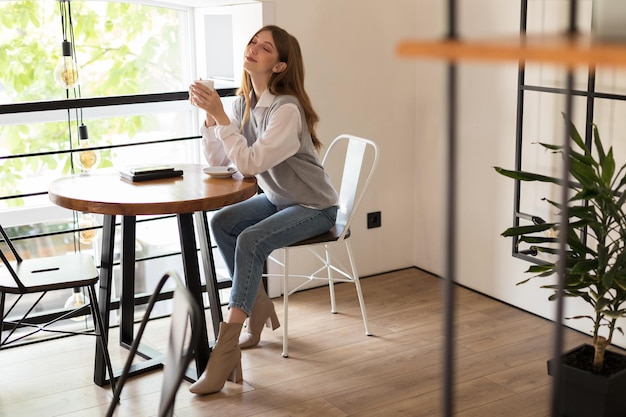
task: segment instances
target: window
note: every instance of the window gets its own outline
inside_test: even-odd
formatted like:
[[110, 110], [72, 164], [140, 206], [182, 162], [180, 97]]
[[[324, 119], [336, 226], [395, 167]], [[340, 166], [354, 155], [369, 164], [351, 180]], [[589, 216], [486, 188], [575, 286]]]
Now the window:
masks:
[[[185, 90], [191, 78], [191, 52], [188, 39], [190, 17], [188, 12], [141, 5], [97, 1], [67, 2], [66, 7], [71, 8], [72, 32], [75, 38], [74, 55], [79, 66], [79, 85], [67, 90], [54, 79], [55, 66], [61, 59], [62, 28], [59, 7], [65, 2], [35, 1], [12, 1], [0, 3], [0, 13], [4, 16], [20, 16], [16, 19], [3, 18], [3, 38], [0, 56], [0, 65], [10, 69], [2, 74], [2, 104], [13, 104], [82, 98], [174, 92]], [[17, 196], [3, 201], [3, 208], [45, 204], [45, 196], [28, 201], [18, 196], [34, 194], [44, 189], [50, 178], [76, 171], [70, 150], [79, 147], [78, 125], [86, 124], [91, 146], [115, 146], [139, 143], [145, 141], [190, 136], [193, 129], [193, 112], [180, 102], [166, 107], [135, 105], [63, 109], [46, 112], [5, 113], [0, 121], [0, 148], [3, 155], [11, 156], [2, 161], [3, 179], [3, 196]], [[100, 167], [131, 163], [143, 163], [140, 155], [160, 155], [164, 158], [173, 153], [177, 157], [193, 154], [193, 150], [170, 144], [150, 152], [134, 152], [126, 148], [107, 148], [100, 151]]]
[[[43, 256], [71, 251], [89, 251], [99, 261], [98, 227], [101, 222], [100, 216], [73, 212], [52, 205], [47, 196], [47, 185], [54, 178], [82, 170], [76, 158], [78, 148], [84, 143], [78, 136], [87, 126], [89, 149], [98, 153], [100, 168], [117, 169], [129, 165], [203, 162], [198, 133], [198, 111], [187, 102], [187, 86], [196, 77], [214, 76], [217, 88], [232, 93], [238, 84], [245, 41], [262, 23], [262, 3], [192, 8], [173, 1], [171, 6], [95, 0], [84, 1], [10, 0], [0, 2], [0, 64], [4, 69], [0, 74], [0, 164], [3, 180], [0, 186], [0, 216], [2, 223], [25, 255]], [[152, 292], [149, 279], [156, 280], [167, 268], [182, 271], [175, 218], [163, 216], [139, 218], [137, 234], [137, 292]], [[78, 65], [78, 85], [68, 88], [54, 80], [55, 68], [63, 58], [62, 40], [74, 39], [72, 53]], [[50, 309], [62, 307], [64, 300], [58, 300], [59, 305], [44, 307]], [[72, 26], [67, 18], [61, 15], [70, 12]]]

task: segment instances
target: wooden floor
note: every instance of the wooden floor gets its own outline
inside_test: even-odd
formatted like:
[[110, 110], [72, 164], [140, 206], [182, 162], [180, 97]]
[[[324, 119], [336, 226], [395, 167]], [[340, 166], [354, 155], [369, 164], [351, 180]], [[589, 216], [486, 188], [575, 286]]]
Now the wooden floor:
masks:
[[[373, 336], [366, 337], [352, 284], [337, 285], [338, 315], [329, 314], [327, 287], [305, 291], [290, 297], [290, 358], [281, 358], [281, 331], [264, 331], [260, 346], [243, 353], [244, 384], [228, 383], [220, 393], [207, 396], [196, 396], [188, 392], [189, 383], [183, 382], [176, 400], [175, 416], [338, 417], [441, 416], [442, 331], [441, 280], [416, 269], [409, 269], [363, 279], [362, 284]], [[551, 377], [546, 374], [546, 361], [551, 355], [552, 323], [465, 289], [459, 288], [457, 294], [458, 306], [456, 356], [455, 415], [466, 417], [518, 417], [548, 416]], [[73, 337], [0, 351], [0, 417], [94, 417], [103, 415], [111, 398], [111, 391], [92, 384], [94, 338]], [[125, 387], [117, 416], [155, 416], [159, 394], [161, 371], [131, 378]], [[163, 348], [167, 318], [151, 322], [153, 329], [145, 340], [156, 347]], [[116, 344], [117, 331], [112, 331], [110, 345], [115, 367], [121, 367], [127, 351]], [[566, 335], [566, 348], [589, 340], [585, 336], [569, 330]], [[282, 316], [282, 302], [275, 299], [276, 311]]]

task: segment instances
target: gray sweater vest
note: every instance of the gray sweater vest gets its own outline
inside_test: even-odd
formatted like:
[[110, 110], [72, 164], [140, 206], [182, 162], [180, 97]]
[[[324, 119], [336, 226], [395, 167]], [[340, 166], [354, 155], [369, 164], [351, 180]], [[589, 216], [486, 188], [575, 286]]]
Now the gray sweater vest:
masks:
[[[296, 154], [265, 172], [257, 175], [258, 184], [272, 203], [280, 209], [294, 205], [301, 205], [318, 209], [323, 209], [337, 204], [337, 194], [333, 187], [327, 174], [324, 170], [319, 161], [308, 130], [303, 109], [295, 96], [280, 95], [275, 100], [265, 113], [263, 118], [258, 124], [252, 116], [243, 128], [243, 134], [247, 139], [249, 146], [256, 141], [258, 136], [262, 135], [266, 128], [271, 114], [280, 106], [287, 103], [292, 103], [298, 106], [302, 119], [302, 133], [299, 138], [300, 146]], [[245, 104], [243, 97], [239, 97], [234, 106], [234, 110], [239, 120], [243, 119]]]

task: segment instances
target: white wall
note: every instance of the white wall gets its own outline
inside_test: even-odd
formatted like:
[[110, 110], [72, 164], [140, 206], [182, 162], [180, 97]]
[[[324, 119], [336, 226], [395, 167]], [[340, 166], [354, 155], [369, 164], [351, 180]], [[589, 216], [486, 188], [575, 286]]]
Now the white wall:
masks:
[[[445, 275], [446, 151], [446, 63], [400, 58], [395, 52], [398, 41], [407, 38], [436, 38], [445, 34], [446, 9], [440, 0], [397, 0], [382, 2], [355, 0], [278, 0], [274, 3], [274, 23], [284, 27], [298, 37], [304, 52], [307, 75], [307, 87], [321, 117], [320, 134], [327, 142], [339, 132], [348, 132], [374, 139], [381, 145], [382, 157], [378, 173], [359, 215], [353, 242], [361, 276], [413, 265], [440, 275]], [[517, 65], [513, 63], [463, 63], [459, 66], [458, 175], [458, 252], [456, 278], [463, 285], [544, 317], [553, 318], [555, 304], [547, 300], [549, 293], [534, 282], [516, 287], [529, 263], [511, 257], [511, 241], [499, 234], [513, 223], [513, 182], [495, 173], [493, 166], [514, 167]], [[519, 1], [485, 0], [460, 0], [459, 31], [463, 37], [517, 36], [519, 28]], [[560, 138], [553, 121], [563, 109], [560, 99], [535, 97], [525, 118], [526, 128], [549, 140]], [[567, 27], [567, 0], [530, 0], [529, 28], [561, 31]], [[563, 79], [562, 69], [535, 65], [528, 74], [539, 82]], [[616, 104], [600, 104], [599, 116], [614, 131]], [[382, 210], [383, 228], [365, 229], [365, 212]], [[588, 26], [591, 0], [585, 0], [581, 2], [580, 20], [583, 30]], [[585, 306], [567, 301], [566, 316], [585, 312]], [[609, 72], [603, 76], [603, 82], [619, 84], [621, 77]], [[588, 331], [588, 323], [576, 320], [566, 323], [582, 331]], [[618, 335], [615, 343], [626, 347], [626, 340]]]
[[[414, 194], [415, 152], [415, 73], [413, 65], [396, 59], [394, 48], [400, 39], [414, 37], [418, 11], [417, 2], [406, 0], [390, 0], [381, 2], [354, 0], [277, 0], [272, 2], [274, 14], [272, 22], [284, 28], [298, 38], [303, 52], [306, 72], [305, 86], [320, 117], [318, 133], [323, 143], [328, 144], [339, 134], [347, 133], [375, 140], [380, 147], [381, 155], [377, 172], [352, 227], [353, 236], [352, 243], [360, 275], [368, 275], [414, 265], [413, 252], [413, 237], [410, 232], [415, 226], [413, 199]], [[368, 230], [366, 226], [366, 212], [382, 211], [382, 227]]]
[[[458, 252], [456, 278], [461, 284], [546, 318], [554, 318], [556, 304], [547, 300], [551, 292], [538, 287], [548, 282], [532, 281], [519, 287], [515, 284], [530, 276], [524, 273], [530, 264], [511, 257], [511, 240], [499, 235], [513, 223], [513, 181], [494, 173], [493, 166], [514, 168], [517, 65], [497, 63], [461, 63], [459, 67], [459, 108], [458, 131], [459, 146], [458, 179]], [[418, 162], [416, 206], [415, 265], [444, 276], [445, 255], [433, 253], [432, 248], [442, 248], [444, 244], [442, 232], [446, 228], [442, 213], [446, 207], [444, 197], [432, 203], [432, 195], [423, 178], [444, 178], [447, 172], [435, 163], [425, 164], [428, 155], [438, 155], [437, 162], [441, 161], [446, 148], [445, 121], [432, 119], [416, 128], [416, 158]], [[519, 25], [519, 3], [496, 0], [461, 0], [460, 34], [465, 37], [483, 37], [495, 35], [516, 35]], [[558, 127], [565, 102], [562, 96], [528, 94], [524, 122], [528, 140], [562, 143], [562, 133]], [[567, 0], [529, 0], [529, 29], [558, 32], [567, 28]], [[433, 70], [438, 64], [416, 63], [418, 81], [416, 91], [419, 115], [421, 97], [427, 97], [429, 101], [438, 94], [442, 97], [446, 91], [442, 83], [445, 66], [440, 64], [439, 73]], [[527, 77], [534, 82], [562, 86], [565, 72], [560, 68], [532, 64], [527, 69]], [[605, 125], [604, 138], [610, 140], [620, 121], [616, 111], [620, 104], [597, 101], [596, 120]], [[598, 75], [603, 85], [610, 88], [624, 82], [618, 71], [601, 70]], [[565, 317], [592, 313], [587, 305], [574, 300], [566, 300]], [[589, 30], [591, 1], [581, 1], [580, 6], [580, 28]], [[590, 322], [582, 320], [568, 320], [565, 325], [590, 333]], [[580, 124], [584, 120], [584, 103], [577, 100], [574, 115]], [[586, 89], [586, 70], [577, 73], [577, 88]], [[615, 345], [626, 346], [626, 338], [618, 334], [614, 338]], [[419, 15], [418, 26], [433, 18]], [[538, 199], [546, 195], [532, 195], [538, 207], [542, 204]], [[438, 103], [440, 110], [446, 111], [441, 97]], [[620, 146], [616, 139], [615, 151], [623, 156], [626, 152], [617, 152]], [[527, 158], [526, 163], [537, 163], [533, 157]], [[432, 8], [434, 12], [442, 14], [444, 10]], [[542, 158], [539, 150], [535, 159]], [[435, 20], [443, 21], [441, 16]]]

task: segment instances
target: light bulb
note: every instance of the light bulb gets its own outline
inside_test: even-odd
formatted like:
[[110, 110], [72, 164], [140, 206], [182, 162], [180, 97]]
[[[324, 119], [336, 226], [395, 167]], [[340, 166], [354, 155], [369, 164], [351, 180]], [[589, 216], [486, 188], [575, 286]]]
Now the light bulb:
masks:
[[98, 152], [93, 150], [86, 150], [82, 151], [79, 149], [84, 149], [90, 147], [90, 145], [87, 128], [83, 123], [79, 127], [79, 148], [73, 155], [75, 165], [81, 170], [86, 172], [96, 168], [99, 164], [100, 160], [100, 156]]
[[[86, 299], [83, 293], [78, 289], [74, 289], [73, 293], [66, 301], [64, 305], [64, 309], [76, 309], [86, 305]], [[85, 315], [82, 316], [72, 317], [71, 320], [76, 321], [81, 321], [85, 319]]]
[[[86, 171], [96, 168], [99, 163], [99, 156], [97, 152], [93, 150], [88, 150], [84, 151], [80, 151], [77, 153], [77, 157], [76, 161], [81, 170]], [[80, 142], [79, 149], [89, 147], [88, 139]]]
[[87, 228], [89, 230], [80, 230], [79, 235], [79, 239], [80, 243], [88, 245], [88, 244], [92, 244], [98, 233], [98, 229], [93, 229], [93, 227], [97, 227], [98, 224], [92, 213], [82, 213], [82, 214], [78, 222], [79, 229]]
[[60, 62], [55, 68], [54, 73], [54, 77], [57, 83], [62, 87], [66, 89], [72, 88], [79, 83], [79, 68], [72, 55], [71, 48], [71, 43], [67, 41], [63, 41], [62, 45], [63, 51], [63, 55]]

